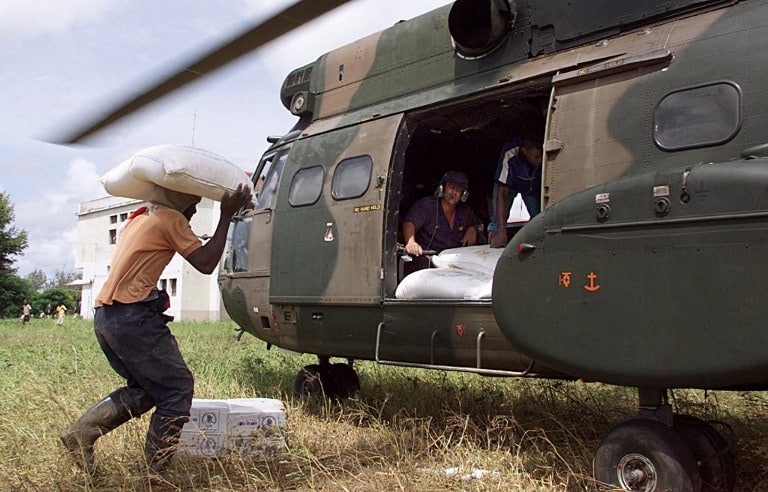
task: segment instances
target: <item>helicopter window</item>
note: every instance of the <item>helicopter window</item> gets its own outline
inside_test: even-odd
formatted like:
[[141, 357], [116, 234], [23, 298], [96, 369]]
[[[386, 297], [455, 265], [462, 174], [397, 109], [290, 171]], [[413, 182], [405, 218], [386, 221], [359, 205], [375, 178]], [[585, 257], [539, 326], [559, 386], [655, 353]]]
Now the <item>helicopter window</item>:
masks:
[[[240, 272], [244, 272], [248, 270], [248, 250], [250, 231], [252, 219], [249, 217], [244, 219], [234, 221], [231, 226], [229, 250], [231, 251], [231, 261], [225, 261], [225, 271]], [[225, 257], [229, 260], [229, 254]]]
[[656, 108], [654, 116], [654, 141], [663, 150], [672, 151], [721, 144], [733, 138], [741, 127], [741, 89], [733, 82], [718, 82], [710, 84], [682, 89], [671, 93], [664, 97]]
[[321, 165], [308, 168], [301, 169], [293, 176], [290, 187], [288, 200], [290, 205], [295, 207], [313, 204], [319, 199], [322, 189], [324, 174], [324, 169]]
[[339, 163], [334, 173], [332, 184], [332, 197], [337, 200], [356, 198], [361, 196], [367, 191], [370, 181], [372, 166], [372, 161], [370, 156], [361, 156], [353, 158], [347, 159]]
[[285, 163], [287, 158], [288, 153], [282, 153], [275, 164], [270, 166], [271, 163], [266, 163], [264, 167], [269, 169], [263, 172], [256, 185], [259, 194], [256, 206], [257, 210], [261, 209], [274, 208], [275, 199], [280, 178]]

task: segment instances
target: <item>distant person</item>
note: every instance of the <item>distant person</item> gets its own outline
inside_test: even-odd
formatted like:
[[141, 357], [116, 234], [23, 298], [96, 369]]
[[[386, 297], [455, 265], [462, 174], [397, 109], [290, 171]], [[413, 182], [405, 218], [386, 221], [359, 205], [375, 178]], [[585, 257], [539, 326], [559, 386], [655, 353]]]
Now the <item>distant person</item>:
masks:
[[22, 324], [25, 325], [30, 322], [31, 318], [31, 314], [32, 308], [28, 301], [24, 298], [22, 305], [22, 317], [21, 315], [22, 320]]
[[144, 451], [148, 466], [156, 473], [164, 469], [175, 452], [183, 424], [189, 420], [194, 388], [193, 377], [167, 324], [173, 318], [162, 313], [170, 306], [168, 293], [156, 289], [158, 278], [175, 253], [179, 253], [198, 271], [209, 275], [215, 269], [223, 253], [229, 224], [235, 212], [250, 202], [252, 194], [240, 184], [234, 193], [225, 193], [220, 206], [220, 218], [214, 234], [204, 246], [191, 229], [189, 222], [195, 213], [200, 197], [158, 188], [152, 198], [150, 207], [143, 207], [129, 216], [129, 223], [115, 249], [108, 278], [96, 298], [94, 323], [97, 340], [112, 367], [127, 383], [87, 410], [80, 418], [61, 433], [60, 438], [79, 466], [91, 475], [94, 470], [94, 444], [100, 436], [155, 407], [146, 437]]
[[490, 243], [492, 247], [505, 247], [508, 241], [506, 227], [512, 200], [519, 192], [531, 218], [535, 217], [540, 212], [542, 179], [542, 145], [540, 141], [534, 138], [527, 138], [522, 141], [518, 140], [508, 143], [503, 149], [498, 162], [495, 174], [493, 208], [493, 218], [489, 226]]
[[57, 319], [56, 324], [59, 325], [63, 326], [67, 309], [65, 305], [61, 304], [60, 305], [56, 307]]

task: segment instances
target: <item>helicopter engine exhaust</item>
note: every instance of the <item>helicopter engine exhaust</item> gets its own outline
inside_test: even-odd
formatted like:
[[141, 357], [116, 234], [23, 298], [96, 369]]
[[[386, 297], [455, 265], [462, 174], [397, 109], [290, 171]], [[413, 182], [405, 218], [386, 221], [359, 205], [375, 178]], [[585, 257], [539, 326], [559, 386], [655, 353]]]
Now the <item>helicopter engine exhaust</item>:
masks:
[[449, 29], [457, 54], [462, 57], [470, 59], [483, 57], [492, 52], [501, 45], [509, 33], [515, 21], [514, 3], [507, 0], [456, 0], [449, 13]]

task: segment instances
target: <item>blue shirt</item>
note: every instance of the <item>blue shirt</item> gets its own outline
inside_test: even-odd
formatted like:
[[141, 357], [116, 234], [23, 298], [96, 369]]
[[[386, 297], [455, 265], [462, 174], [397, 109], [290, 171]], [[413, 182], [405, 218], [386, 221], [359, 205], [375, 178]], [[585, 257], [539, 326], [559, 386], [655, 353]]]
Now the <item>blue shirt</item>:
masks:
[[496, 181], [509, 187], [512, 195], [521, 194], [531, 217], [533, 217], [539, 213], [540, 209], [542, 178], [542, 167], [530, 165], [522, 154], [520, 141], [509, 143], [503, 148], [497, 167], [495, 177]]
[[497, 167], [495, 176], [497, 181], [508, 186], [512, 192], [524, 195], [535, 195], [540, 197], [542, 178], [541, 166], [533, 166], [529, 164], [522, 154], [520, 145], [507, 144], [502, 151]]
[[422, 249], [441, 251], [445, 249], [459, 247], [468, 227], [478, 226], [479, 221], [470, 207], [460, 201], [456, 207], [453, 227], [451, 228], [441, 206], [440, 199], [432, 197], [425, 197], [416, 202], [411, 208], [403, 221], [410, 222], [414, 224], [416, 230], [415, 239]]

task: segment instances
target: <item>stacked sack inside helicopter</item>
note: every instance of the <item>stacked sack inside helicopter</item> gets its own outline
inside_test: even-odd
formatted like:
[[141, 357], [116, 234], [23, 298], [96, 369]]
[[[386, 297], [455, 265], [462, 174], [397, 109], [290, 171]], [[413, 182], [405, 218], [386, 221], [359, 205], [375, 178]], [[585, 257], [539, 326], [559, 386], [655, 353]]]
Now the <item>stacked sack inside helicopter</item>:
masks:
[[198, 148], [179, 145], [165, 144], [146, 148], [137, 152], [104, 175], [100, 180], [110, 195], [149, 201], [155, 188], [159, 187], [220, 201], [225, 192], [234, 192], [240, 183], [250, 190], [254, 189], [245, 171], [218, 155]]
[[497, 263], [503, 251], [503, 248], [491, 248], [486, 245], [447, 249], [432, 257], [431, 261], [436, 268], [419, 270], [408, 275], [401, 281], [396, 290], [395, 296], [399, 299], [462, 299], [469, 300], [490, 299], [492, 292], [493, 274]]

